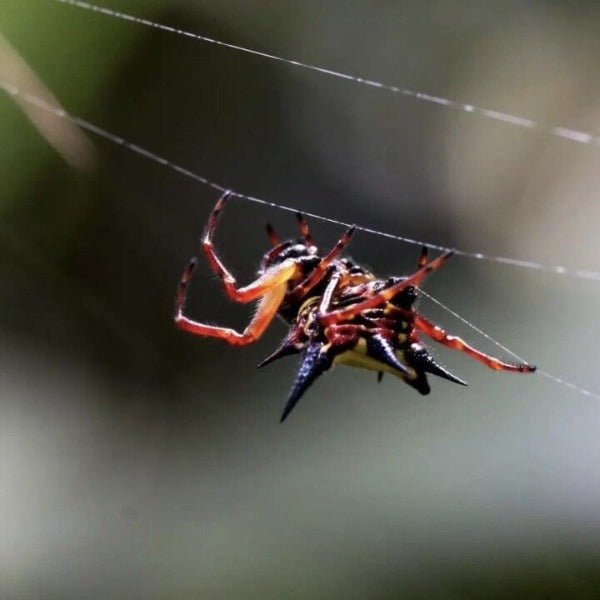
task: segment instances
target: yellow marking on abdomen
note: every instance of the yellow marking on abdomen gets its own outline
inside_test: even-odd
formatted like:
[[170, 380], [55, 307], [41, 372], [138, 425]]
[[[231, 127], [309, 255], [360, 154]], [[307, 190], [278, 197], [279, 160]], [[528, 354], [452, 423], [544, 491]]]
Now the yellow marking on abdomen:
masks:
[[[380, 372], [386, 372], [402, 379], [405, 377], [398, 370], [367, 355], [367, 348], [365, 338], [360, 338], [354, 348], [339, 355], [334, 359], [334, 364], [337, 364]], [[403, 351], [399, 350], [394, 353], [399, 361], [406, 365]], [[411, 379], [416, 379], [416, 374], [412, 368], [407, 365], [411, 375], [407, 375]]]

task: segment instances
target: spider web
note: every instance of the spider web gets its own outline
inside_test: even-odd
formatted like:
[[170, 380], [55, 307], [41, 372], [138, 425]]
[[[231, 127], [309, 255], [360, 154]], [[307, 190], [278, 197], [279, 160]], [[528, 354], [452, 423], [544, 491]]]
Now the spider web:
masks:
[[570, 140], [582, 144], [591, 145], [600, 150], [600, 138], [588, 132], [579, 131], [563, 126], [547, 126], [532, 119], [453, 100], [367, 78], [349, 74], [297, 60], [290, 59], [273, 54], [211, 38], [206, 36], [177, 28], [98, 5], [78, 0], [53, 0], [53, 1], [119, 19], [179, 35], [206, 43], [213, 44], [236, 51], [258, 56], [270, 60], [284, 63], [288, 65], [305, 69], [328, 76], [342, 79], [388, 92], [435, 104], [470, 114], [482, 116], [486, 118], [503, 122], [526, 129], [536, 129], [548, 134]]
[[[531, 119], [479, 107], [384, 83], [371, 79], [356, 76], [218, 40], [97, 5], [77, 0], [52, 0], [52, 1], [186, 37], [206, 43], [215, 44], [231, 50], [255, 55], [269, 60], [273, 60], [328, 76], [344, 79], [355, 84], [364, 85], [387, 92], [494, 120], [525, 129], [537, 130], [549, 135], [562, 138], [594, 148], [600, 148], [600, 138], [592, 134], [560, 126], [547, 126]], [[133, 152], [195, 181], [222, 192], [230, 188], [192, 171], [154, 152], [49, 103], [43, 99], [18, 88], [8, 81], [0, 81], [0, 86], [5, 92], [57, 117], [65, 119], [94, 134], [104, 138]], [[560, 275], [599, 281], [600, 271], [573, 269], [558, 265], [549, 265], [539, 262], [457, 249], [455, 253], [468, 258], [505, 264], [521, 268], [538, 270]], [[527, 362], [514, 352], [428, 293], [423, 292], [424, 296], [440, 306], [450, 314], [511, 356], [522, 362]], [[358, 229], [367, 233], [411, 244], [423, 245], [435, 250], [444, 251], [450, 248], [424, 240], [419, 240], [359, 225]], [[582, 395], [600, 399], [600, 394], [593, 392], [543, 370], [537, 370], [541, 375]], [[232, 190], [232, 194], [247, 201], [290, 212], [298, 211], [299, 207], [285, 205]], [[304, 214], [318, 220], [345, 226], [350, 224], [329, 216], [302, 210]]]
[[[364, 85], [383, 91], [430, 103], [526, 129], [539, 131], [545, 134], [600, 149], [600, 136], [562, 126], [549, 126], [528, 118], [435, 96], [421, 91], [415, 91], [364, 77], [360, 77], [239, 45], [226, 42], [99, 5], [78, 0], [50, 0], [50, 1], [181, 36], [205, 43], [217, 45], [230, 50], [257, 56], [265, 59], [308, 70], [327, 76], [343, 79], [355, 84]], [[489, 261], [562, 275], [568, 275], [580, 278], [600, 281], [600, 271], [572, 268], [561, 265], [549, 265], [538, 261], [495, 255], [452, 248], [455, 254], [472, 259]], [[225, 191], [229, 188], [168, 161], [148, 150], [88, 123], [87, 129], [146, 157], [160, 163], [219, 191]], [[451, 248], [424, 240], [418, 240], [387, 232], [357, 225], [361, 231], [395, 240], [427, 247], [434, 250], [447, 251]], [[285, 211], [296, 212], [299, 208], [287, 206], [235, 191], [230, 190], [237, 197]], [[351, 224], [331, 217], [302, 210], [306, 215], [322, 221], [347, 226]], [[25, 101], [49, 109], [48, 103], [30, 95]], [[14, 95], [16, 88], [8, 82], [3, 82], [3, 88]], [[73, 121], [81, 125], [81, 119], [70, 117]]]

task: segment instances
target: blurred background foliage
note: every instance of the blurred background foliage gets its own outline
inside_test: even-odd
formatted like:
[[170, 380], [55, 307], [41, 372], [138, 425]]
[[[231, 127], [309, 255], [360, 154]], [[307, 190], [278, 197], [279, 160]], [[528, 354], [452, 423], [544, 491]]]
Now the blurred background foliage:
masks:
[[[373, 374], [339, 368], [317, 383], [282, 427], [277, 419], [296, 365], [293, 358], [257, 373], [255, 367], [285, 333], [279, 322], [253, 348], [233, 349], [175, 331], [170, 317], [175, 284], [216, 199], [214, 191], [95, 137], [95, 168], [81, 173], [65, 164], [8, 96], [0, 97], [0, 333], [0, 503], [3, 519], [0, 547], [1, 598], [428, 598], [597, 597], [600, 584], [600, 404], [543, 378], [495, 374], [448, 351], [435, 349], [439, 360], [471, 383], [467, 389], [436, 380], [427, 399], [388, 377], [378, 386]], [[468, 250], [599, 270], [599, 149], [460, 113], [45, 0], [4, 0], [0, 5], [0, 32], [70, 112], [240, 192], [401, 235]], [[592, 133], [600, 131], [599, 6], [597, 2], [310, 2], [107, 0], [104, 5], [215, 38], [417, 90]], [[427, 290], [532, 362], [590, 389], [598, 390], [598, 283], [458, 257], [427, 284]], [[266, 244], [262, 223], [268, 219], [284, 234], [295, 232], [292, 215], [236, 200], [228, 208], [219, 231], [219, 250], [243, 283], [251, 278]], [[419, 248], [360, 232], [352, 244], [352, 256], [383, 275], [407, 272], [414, 264]], [[229, 305], [206, 267], [194, 279], [189, 310], [196, 318], [240, 327], [248, 320], [248, 308]], [[424, 299], [421, 311], [488, 352], [498, 350]], [[340, 234], [340, 227], [314, 222], [314, 234], [326, 247]]]

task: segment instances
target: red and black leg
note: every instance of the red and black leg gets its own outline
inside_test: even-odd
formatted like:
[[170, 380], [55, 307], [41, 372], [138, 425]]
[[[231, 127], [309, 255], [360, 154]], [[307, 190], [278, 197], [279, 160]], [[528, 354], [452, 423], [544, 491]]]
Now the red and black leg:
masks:
[[209, 219], [202, 244], [210, 265], [214, 272], [219, 276], [227, 294], [234, 301], [245, 303], [260, 299], [255, 315], [242, 333], [229, 328], [209, 325], [191, 320], [183, 314], [189, 283], [197, 263], [196, 259], [192, 259], [182, 274], [176, 297], [174, 318], [178, 327], [193, 334], [221, 339], [232, 345], [245, 345], [253, 342], [261, 336], [275, 316], [286, 293], [288, 280], [296, 273], [297, 266], [291, 258], [265, 273], [250, 285], [238, 289], [234, 278], [218, 258], [213, 248], [212, 237], [217, 224], [218, 217], [226, 202], [229, 193], [225, 193], [217, 203]]
[[491, 369], [522, 373], [530, 373], [536, 370], [535, 366], [523, 363], [516, 364], [506, 363], [494, 357], [488, 355], [474, 348], [458, 337], [449, 334], [443, 329], [417, 314], [414, 323], [416, 328], [424, 333], [439, 343], [456, 350], [463, 352], [475, 360], [482, 363]]
[[370, 297], [349, 307], [330, 312], [320, 317], [321, 322], [325, 325], [330, 325], [337, 322], [345, 321], [351, 319], [367, 309], [376, 308], [386, 303], [408, 286], [419, 286], [422, 281], [427, 275], [441, 267], [453, 254], [453, 252], [447, 252], [428, 263], [417, 271], [412, 275], [384, 289]]
[[297, 211], [296, 216], [301, 236], [307, 246], [315, 246], [315, 244], [308, 225], [302, 213], [298, 212]]
[[266, 229], [267, 235], [271, 246], [274, 247], [278, 246], [281, 242], [280, 238], [279, 237], [270, 223], [267, 223], [265, 227]]
[[332, 263], [340, 256], [349, 243], [356, 229], [353, 225], [347, 230], [330, 251], [319, 263], [307, 278], [306, 278], [290, 292], [292, 298], [298, 300], [305, 296], [312, 288], [320, 282], [327, 272]]
[[174, 319], [179, 328], [192, 334], [221, 339], [229, 344], [237, 346], [252, 343], [262, 335], [275, 316], [278, 310], [287, 290], [287, 280], [290, 275], [286, 269], [277, 269], [270, 273], [270, 282], [268, 287], [263, 293], [254, 316], [243, 332], [239, 333], [233, 329], [209, 325], [191, 320], [183, 314], [186, 300], [187, 290], [196, 263], [193, 259], [185, 270], [180, 281], [176, 298]]
[[283, 281], [287, 281], [295, 274], [297, 267], [293, 259], [286, 260], [274, 269], [268, 271], [249, 285], [241, 288], [236, 288], [236, 280], [217, 256], [212, 240], [218, 221], [218, 217], [224, 208], [230, 193], [226, 192], [218, 201], [210, 216], [202, 241], [202, 247], [212, 270], [220, 279], [228, 297], [236, 302], [247, 303], [264, 296], [269, 290]]

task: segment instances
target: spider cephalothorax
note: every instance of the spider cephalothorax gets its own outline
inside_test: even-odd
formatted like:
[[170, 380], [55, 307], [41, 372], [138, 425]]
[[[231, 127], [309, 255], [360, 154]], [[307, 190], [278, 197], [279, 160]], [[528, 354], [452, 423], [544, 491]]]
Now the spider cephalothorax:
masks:
[[263, 256], [256, 280], [247, 286], [237, 289], [235, 280], [216, 255], [212, 240], [219, 214], [223, 209], [229, 194], [225, 193], [212, 211], [202, 242], [202, 247], [213, 270], [221, 279], [226, 293], [230, 299], [243, 303], [259, 300], [257, 311], [246, 329], [242, 332], [192, 321], [183, 315], [187, 287], [196, 263], [194, 258], [183, 273], [176, 298], [175, 320], [178, 327], [193, 334], [221, 339], [232, 345], [246, 345], [258, 339], [278, 313], [291, 326], [280, 347], [258, 366], [264, 366], [283, 356], [301, 353], [302, 357], [299, 371], [288, 398], [281, 420], [286, 418], [308, 387], [324, 372], [337, 363], [377, 371], [379, 381], [385, 372], [395, 375], [423, 394], [428, 394], [430, 389], [426, 374], [430, 373], [463, 385], [467, 384], [436, 363], [420, 341], [419, 334], [423, 333], [442, 344], [464, 352], [492, 369], [523, 373], [535, 371], [535, 367], [527, 364], [509, 364], [476, 350], [458, 337], [452, 336], [417, 313], [413, 307], [420, 283], [430, 273], [443, 265], [453, 252], [448, 252], [429, 262], [427, 248], [423, 248], [414, 273], [408, 276], [380, 279], [350, 259], [340, 256], [353, 235], [354, 227], [350, 228], [325, 256], [320, 255], [302, 215], [297, 213], [301, 239], [281, 242], [271, 226], [267, 225], [267, 232], [272, 248]]

